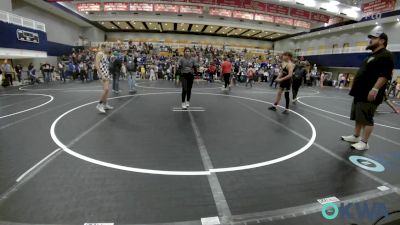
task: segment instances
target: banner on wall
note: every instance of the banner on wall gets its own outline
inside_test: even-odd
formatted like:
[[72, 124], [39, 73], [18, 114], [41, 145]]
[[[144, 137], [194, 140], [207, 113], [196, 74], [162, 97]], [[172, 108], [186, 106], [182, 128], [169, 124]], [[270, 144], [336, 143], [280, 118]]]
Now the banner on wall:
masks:
[[104, 11], [129, 11], [129, 4], [126, 2], [105, 2], [104, 5]]
[[209, 8], [209, 15], [216, 16], [232, 17], [232, 11], [230, 10], [225, 9], [213, 8]]
[[191, 3], [206, 4], [215, 4], [215, 0], [188, 0], [190, 4]]
[[362, 4], [362, 6], [361, 8], [363, 13], [376, 13], [389, 11], [393, 11], [395, 8], [396, 0], [375, 0], [370, 2]]
[[274, 23], [274, 16], [262, 14], [255, 14], [254, 16], [254, 20], [267, 22]]
[[141, 11], [152, 12], [153, 10], [153, 4], [141, 3], [131, 3], [130, 6], [130, 11]]
[[328, 26], [339, 23], [343, 22], [345, 20], [341, 17], [332, 17], [329, 19]]
[[328, 23], [330, 18], [331, 17], [323, 14], [312, 12], [311, 15], [311, 20], [319, 22]]
[[186, 13], [199, 14], [203, 14], [203, 7], [199, 6], [193, 6], [185, 5], [181, 5], [179, 10], [181, 14], [182, 13]]
[[242, 0], [242, 8], [249, 9], [251, 9], [261, 11], [266, 11], [267, 4], [263, 2], [251, 0]]
[[286, 25], [291, 26], [293, 26], [293, 21], [294, 23], [293, 19], [284, 17], [275, 16], [275, 23]]
[[267, 4], [266, 7], [266, 11], [270, 13], [280, 14], [284, 15], [288, 15], [289, 13], [289, 7], [284, 6], [280, 5], [272, 4]]
[[241, 11], [232, 11], [232, 16], [235, 18], [243, 19], [252, 20], [254, 19], [254, 15], [255, 14]]
[[216, 2], [218, 5], [230, 7], [241, 7], [242, 5], [242, 4], [241, 0], [216, 0]]
[[101, 3], [77, 3], [76, 6], [77, 11], [101, 11]]
[[299, 27], [309, 29], [311, 28], [311, 23], [305, 21], [299, 20], [294, 20], [293, 24], [295, 27]]
[[179, 5], [174, 5], [170, 4], [172, 5], [166, 4], [154, 4], [154, 11], [159, 12], [165, 12], [178, 13], [179, 11]]
[[290, 16], [303, 19], [310, 19], [310, 17], [311, 13], [308, 11], [303, 10], [299, 9], [291, 8], [290, 11]]
[[6, 22], [0, 21], [0, 29], [3, 35], [0, 36], [0, 48], [8, 48], [28, 50], [41, 51], [48, 52], [48, 45], [47, 36], [46, 32], [25, 27]]

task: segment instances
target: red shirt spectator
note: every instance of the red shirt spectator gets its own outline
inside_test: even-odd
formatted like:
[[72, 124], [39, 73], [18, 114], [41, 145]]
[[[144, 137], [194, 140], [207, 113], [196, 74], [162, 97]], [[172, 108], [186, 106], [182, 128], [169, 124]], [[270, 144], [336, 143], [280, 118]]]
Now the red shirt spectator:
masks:
[[215, 74], [217, 68], [216, 68], [215, 64], [213, 64], [209, 67], [209, 71], [211, 74]]
[[222, 74], [230, 74], [232, 70], [232, 64], [227, 60], [225, 60], [222, 64], [221, 68], [222, 70]]

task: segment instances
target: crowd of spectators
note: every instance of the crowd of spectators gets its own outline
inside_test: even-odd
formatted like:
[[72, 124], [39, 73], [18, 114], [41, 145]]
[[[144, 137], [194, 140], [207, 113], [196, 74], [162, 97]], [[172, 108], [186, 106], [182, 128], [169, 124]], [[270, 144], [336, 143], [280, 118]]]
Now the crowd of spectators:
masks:
[[[221, 79], [222, 75], [221, 65], [226, 57], [231, 63], [232, 67], [233, 78], [235, 82], [248, 82], [251, 73], [251, 81], [258, 82], [270, 82], [270, 86], [276, 87], [277, 83], [274, 81], [281, 71], [280, 64], [280, 55], [266, 51], [262, 54], [251, 54], [246, 48], [239, 50], [228, 49], [224, 46], [219, 48], [211, 46], [198, 46], [191, 46], [193, 57], [197, 60], [199, 67], [196, 73], [196, 78], [206, 80], [210, 82]], [[26, 68], [19, 64], [12, 66], [10, 60], [4, 60], [0, 69], [3, 79], [2, 86], [12, 85], [15, 78], [21, 84], [25, 78], [30, 84], [45, 82], [75, 80], [84, 83], [99, 79], [97, 73], [94, 63], [95, 60], [96, 48], [86, 49], [74, 49], [70, 55], [59, 57], [56, 63], [52, 64], [44, 61], [37, 69], [31, 62]], [[170, 46], [166, 45], [162, 45], [155, 47], [150, 43], [141, 42], [135, 43], [131, 41], [127, 42], [116, 41], [108, 43], [110, 51], [108, 55], [110, 56], [110, 62], [117, 60], [121, 61], [120, 67], [118, 68], [120, 75], [117, 79], [127, 79], [128, 70], [126, 65], [129, 57], [135, 58], [135, 71], [137, 74], [137, 79], [147, 79], [151, 80], [164, 79], [172, 81], [178, 81], [179, 77], [177, 76], [176, 65], [182, 53], [178, 48], [174, 49]], [[300, 67], [304, 67], [307, 72], [301, 84], [308, 86], [315, 86], [319, 85], [323, 86], [323, 82], [327, 79], [325, 74], [317, 69], [316, 65], [311, 66], [309, 62], [305, 61], [300, 58], [295, 58], [294, 63]], [[350, 82], [349, 74], [340, 74], [336, 83], [337, 87], [348, 87]], [[394, 96], [398, 98], [400, 86], [394, 80], [387, 91]]]

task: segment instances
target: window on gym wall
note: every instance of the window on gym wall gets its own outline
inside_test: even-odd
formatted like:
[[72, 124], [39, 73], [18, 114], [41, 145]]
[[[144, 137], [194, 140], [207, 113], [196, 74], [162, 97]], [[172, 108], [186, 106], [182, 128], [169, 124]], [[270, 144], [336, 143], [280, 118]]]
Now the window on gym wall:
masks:
[[314, 48], [313, 47], [309, 47], [307, 50], [307, 54], [309, 55], [313, 55], [314, 53]]
[[359, 52], [364, 51], [368, 44], [368, 41], [358, 41], [360, 42], [356, 42], [357, 50]]
[[348, 53], [349, 51], [349, 47], [350, 47], [349, 43], [344, 43], [343, 46], [342, 53]]
[[324, 45], [320, 46], [319, 47], [319, 54], [325, 54], [326, 52], [326, 46]]
[[340, 51], [338, 48], [338, 44], [333, 44], [332, 47], [332, 54], [336, 54], [341, 52]]

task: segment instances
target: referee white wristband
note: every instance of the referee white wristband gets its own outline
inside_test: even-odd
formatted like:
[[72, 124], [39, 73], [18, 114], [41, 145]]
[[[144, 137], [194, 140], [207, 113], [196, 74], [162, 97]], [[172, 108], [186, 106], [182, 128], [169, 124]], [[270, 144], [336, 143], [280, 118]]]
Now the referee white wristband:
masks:
[[380, 90], [376, 88], [372, 88], [371, 91], [378, 92]]

